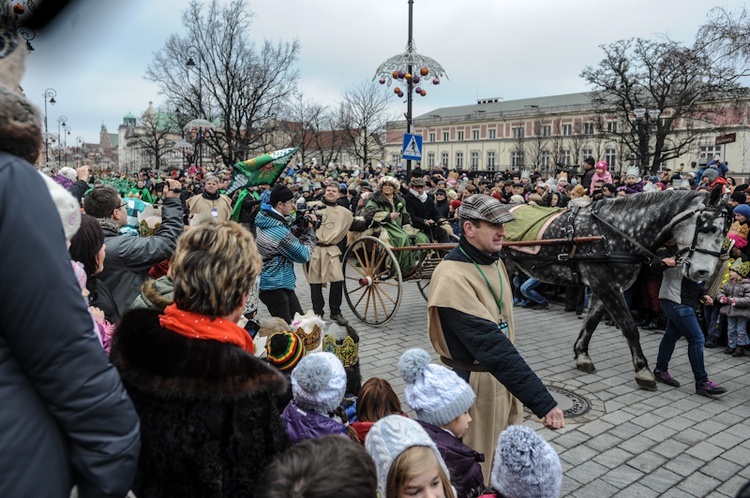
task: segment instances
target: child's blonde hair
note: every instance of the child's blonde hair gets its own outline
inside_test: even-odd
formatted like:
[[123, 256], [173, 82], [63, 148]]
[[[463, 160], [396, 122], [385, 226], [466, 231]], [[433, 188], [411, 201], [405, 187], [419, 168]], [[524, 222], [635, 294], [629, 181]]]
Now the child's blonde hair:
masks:
[[445, 498], [456, 498], [451, 486], [449, 478], [438, 461], [433, 449], [425, 446], [412, 446], [401, 453], [394, 461], [388, 474], [386, 490], [386, 498], [398, 498], [399, 494], [399, 490], [404, 483], [413, 478], [429, 470], [433, 467], [437, 467], [439, 478], [445, 494]]

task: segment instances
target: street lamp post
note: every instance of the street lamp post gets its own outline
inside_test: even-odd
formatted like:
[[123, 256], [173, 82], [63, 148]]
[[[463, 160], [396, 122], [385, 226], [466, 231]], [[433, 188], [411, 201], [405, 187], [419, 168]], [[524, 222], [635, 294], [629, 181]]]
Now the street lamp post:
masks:
[[45, 140], [44, 146], [45, 158], [45, 165], [49, 160], [49, 156], [48, 152], [49, 148], [48, 141], [49, 134], [48, 133], [47, 106], [48, 101], [52, 105], [56, 104], [55, 96], [57, 95], [56, 91], [52, 88], [47, 88], [43, 94], [44, 100], [44, 118]]
[[[213, 124], [210, 120], [203, 119], [202, 104], [202, 65], [200, 59], [200, 51], [196, 48], [190, 45], [186, 65], [189, 69], [197, 69], [198, 75], [198, 102], [195, 107], [198, 116], [197, 119], [192, 120], [184, 127], [184, 131], [191, 133], [197, 139], [197, 148], [199, 165], [202, 169], [203, 163], [203, 157], [204, 153], [203, 148], [204, 134], [210, 132], [213, 128]], [[194, 56], [198, 59], [198, 62], [195, 61]]]
[[[448, 76], [440, 64], [433, 59], [417, 53], [413, 38], [413, 0], [408, 0], [409, 13], [408, 18], [408, 39], [405, 52], [389, 58], [379, 66], [373, 79], [379, 78], [379, 83], [390, 85], [395, 80], [406, 85], [407, 109], [405, 115], [407, 123], [407, 134], [413, 133], [412, 115], [413, 93], [417, 93], [424, 97], [427, 93], [423, 87], [429, 84], [438, 85], [441, 77]], [[404, 94], [400, 87], [396, 86], [393, 91], [399, 98], [403, 98]], [[411, 174], [411, 160], [407, 158], [407, 179]]]
[[67, 155], [69, 151], [67, 148], [67, 136], [71, 134], [72, 128], [66, 125], [63, 126], [64, 147], [63, 152], [64, 156], [63, 157], [67, 167]]
[[658, 121], [661, 111], [657, 109], [636, 108], [632, 111], [635, 117], [635, 124], [639, 139], [639, 147], [641, 167], [644, 173], [651, 171], [651, 175], [656, 173], [656, 164], [649, 166], [649, 148], [650, 138], [653, 130], [653, 126], [658, 126]]
[[62, 151], [61, 149], [63, 141], [61, 131], [61, 127], [64, 128], [66, 127], [67, 117], [62, 115], [57, 118], [58, 126], [58, 155], [57, 153], [58, 159], [58, 167], [62, 167]]

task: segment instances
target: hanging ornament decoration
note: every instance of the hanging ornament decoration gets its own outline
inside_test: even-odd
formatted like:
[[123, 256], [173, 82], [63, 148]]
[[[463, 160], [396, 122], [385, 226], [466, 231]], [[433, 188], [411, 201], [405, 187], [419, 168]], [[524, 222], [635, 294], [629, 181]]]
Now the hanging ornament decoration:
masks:
[[[406, 51], [388, 59], [379, 66], [373, 79], [377, 78], [380, 84], [390, 86], [394, 81], [407, 86], [407, 92], [411, 93], [412, 88], [415, 93], [424, 97], [427, 93], [423, 86], [429, 84], [438, 85], [443, 77], [447, 78], [447, 74], [440, 64], [433, 59], [417, 53], [413, 40], [406, 47]], [[400, 97], [404, 97], [404, 91], [398, 86], [394, 88], [394, 93]], [[413, 86], [421, 83], [417, 88]], [[433, 76], [431, 80], [426, 77]]]

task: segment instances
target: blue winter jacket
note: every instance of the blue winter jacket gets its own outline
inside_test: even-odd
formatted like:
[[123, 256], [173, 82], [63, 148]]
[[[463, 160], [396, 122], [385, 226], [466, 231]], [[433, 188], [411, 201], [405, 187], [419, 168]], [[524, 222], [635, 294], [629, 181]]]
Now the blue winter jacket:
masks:
[[260, 291], [283, 289], [294, 290], [296, 281], [294, 269], [294, 263], [304, 263], [308, 262], [316, 245], [317, 239], [314, 231], [308, 230], [298, 238], [291, 231], [289, 224], [278, 212], [262, 209], [258, 214], [255, 221], [256, 231], [256, 244], [263, 261], [263, 265], [260, 277]]

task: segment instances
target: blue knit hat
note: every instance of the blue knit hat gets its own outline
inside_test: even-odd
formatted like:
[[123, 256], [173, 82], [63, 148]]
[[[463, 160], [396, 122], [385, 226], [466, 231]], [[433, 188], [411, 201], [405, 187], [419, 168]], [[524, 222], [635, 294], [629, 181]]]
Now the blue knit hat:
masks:
[[750, 220], [750, 206], [746, 204], [743, 203], [736, 206], [733, 210], [733, 214], [739, 214], [743, 216], [748, 220]]
[[440, 426], [448, 424], [470, 409], [476, 398], [475, 394], [469, 384], [459, 377], [455, 372], [437, 364], [431, 364], [429, 354], [423, 349], [415, 348], [406, 351], [401, 357], [398, 365], [400, 374], [406, 383], [404, 393], [407, 404], [415, 411], [419, 419], [430, 424]]

